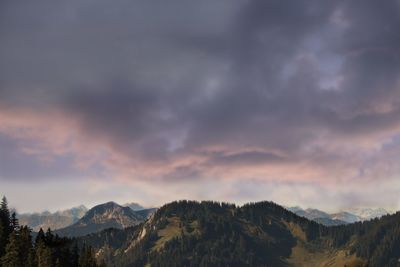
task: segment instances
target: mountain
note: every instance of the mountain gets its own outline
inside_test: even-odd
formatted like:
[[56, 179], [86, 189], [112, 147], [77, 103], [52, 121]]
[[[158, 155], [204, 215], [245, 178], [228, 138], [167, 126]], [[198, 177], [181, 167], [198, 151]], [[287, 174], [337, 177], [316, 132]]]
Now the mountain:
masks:
[[122, 206], [131, 208], [133, 211], [144, 210], [145, 208], [139, 204], [134, 202], [130, 202], [132, 203], [127, 203], [123, 205]]
[[146, 219], [148, 219], [150, 216], [156, 212], [157, 208], [151, 208], [147, 209], [137, 210], [136, 213], [142, 217]]
[[69, 226], [59, 230], [55, 231], [58, 235], [63, 236], [79, 236], [88, 234], [100, 231], [104, 229], [111, 228], [116, 228], [121, 229], [135, 225], [139, 224], [141, 222], [146, 218], [142, 215], [137, 213], [130, 208], [121, 206], [114, 202], [108, 202], [103, 204], [95, 206], [86, 213], [83, 217], [73, 224]]
[[390, 213], [386, 210], [382, 208], [353, 208], [346, 211], [357, 216], [361, 218], [361, 220], [368, 220], [376, 218], [379, 218], [385, 215], [389, 214]]
[[365, 220], [361, 217], [351, 213], [350, 212], [342, 211], [342, 212], [331, 214], [331, 219], [335, 220], [339, 220], [343, 221], [347, 223], [353, 223], [358, 221], [362, 221]]
[[93, 246], [98, 260], [104, 260], [111, 266], [123, 267], [130, 266], [286, 266], [367, 266], [373, 267], [399, 266], [400, 250], [400, 212], [392, 215], [386, 215], [379, 219], [338, 226], [328, 227], [299, 216], [272, 202], [260, 202], [237, 206], [233, 204], [210, 202], [180, 201], [167, 204], [160, 208], [144, 223], [124, 229], [110, 229], [78, 238], [77, 243]]
[[292, 207], [285, 207], [286, 209], [294, 213], [300, 212], [304, 212], [305, 214], [305, 211], [299, 206], [294, 206]]
[[47, 211], [39, 213], [33, 213], [17, 214], [17, 216], [21, 225], [26, 225], [33, 229], [33, 231], [39, 231], [40, 228], [45, 229], [52, 228], [50, 229], [54, 230], [66, 227], [74, 223], [84, 216], [88, 209], [82, 205], [80, 206], [71, 208], [71, 209], [64, 210], [51, 213]]
[[349, 222], [340, 218], [333, 217], [332, 215], [317, 209], [310, 209], [310, 208], [305, 210], [298, 206], [294, 207], [287, 207], [288, 210], [298, 215], [299, 216], [304, 217], [310, 220], [317, 222], [326, 226], [332, 226], [345, 224]]
[[317, 209], [309, 209], [311, 208], [305, 210], [305, 211], [307, 215], [306, 217], [311, 220], [319, 218], [330, 218], [331, 216], [327, 213], [324, 212]]
[[339, 219], [329, 218], [316, 218], [312, 220], [323, 225], [328, 226], [336, 226], [346, 224], [348, 224], [348, 222]]
[[286, 207], [286, 209], [298, 215], [309, 219], [312, 220], [319, 218], [328, 218], [332, 217], [327, 213], [317, 209], [313, 209], [309, 208], [305, 210], [298, 206], [294, 206], [296, 207]]
[[359, 221], [363, 221], [381, 217], [385, 215], [389, 214], [389, 212], [382, 208], [375, 209], [369, 208], [360, 208], [348, 209], [348, 210], [330, 214], [324, 212], [317, 209], [305, 209], [305, 210], [298, 206], [293, 207], [287, 207], [288, 210], [297, 214], [298, 215], [325, 225], [328, 226], [344, 224], [349, 223], [353, 223]]

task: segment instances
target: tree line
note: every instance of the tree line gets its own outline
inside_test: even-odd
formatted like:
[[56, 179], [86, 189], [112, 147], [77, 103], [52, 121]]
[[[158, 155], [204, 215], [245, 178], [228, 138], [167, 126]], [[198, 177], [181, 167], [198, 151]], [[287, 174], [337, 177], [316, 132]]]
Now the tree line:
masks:
[[0, 208], [0, 267], [102, 267], [106, 265], [96, 263], [92, 248], [83, 244], [79, 249], [75, 240], [54, 235], [49, 228], [45, 233], [41, 228], [33, 240], [32, 232], [30, 228], [26, 226], [20, 226], [15, 213], [10, 211], [6, 197], [3, 197]]

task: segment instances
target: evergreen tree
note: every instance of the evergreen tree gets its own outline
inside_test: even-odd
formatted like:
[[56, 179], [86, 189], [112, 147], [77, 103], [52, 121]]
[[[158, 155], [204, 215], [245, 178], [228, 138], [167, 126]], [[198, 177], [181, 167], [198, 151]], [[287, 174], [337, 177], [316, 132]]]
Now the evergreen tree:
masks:
[[79, 254], [77, 245], [75, 244], [73, 248], [72, 249], [70, 263], [71, 263], [71, 267], [78, 267], [79, 265]]
[[19, 240], [19, 236], [15, 230], [10, 236], [9, 241], [6, 247], [5, 255], [3, 256], [1, 260], [2, 264], [3, 267], [24, 267], [24, 263], [21, 258], [21, 249]]
[[45, 235], [45, 239], [48, 244], [49, 244], [53, 243], [54, 239], [54, 235], [52, 233], [50, 228], [48, 228]]
[[72, 240], [67, 238], [61, 238], [57, 235], [54, 235], [49, 228], [45, 233], [41, 228], [37, 235], [33, 245], [32, 240], [31, 229], [26, 226], [20, 226], [15, 213], [10, 216], [7, 199], [4, 196], [0, 206], [0, 267], [97, 267], [95, 259], [93, 255], [91, 247], [84, 247], [82, 251], [82, 255], [79, 255], [77, 244], [71, 249], [71, 244]]
[[29, 266], [33, 266], [34, 263], [31, 258], [34, 253], [32, 243], [31, 230], [26, 226], [22, 226], [24, 227], [21, 227], [19, 232], [20, 244], [21, 255], [20, 256], [22, 261], [27, 263], [26, 264]]
[[[4, 229], [3, 223], [0, 219], [0, 259], [3, 254], [4, 254], [7, 243], [7, 241], [4, 231]], [[0, 265], [1, 267], [1, 263]]]
[[92, 248], [89, 246], [84, 245], [81, 251], [79, 259], [79, 267], [97, 267], [97, 265], [94, 257], [92, 252]]
[[51, 253], [51, 249], [45, 245], [44, 241], [40, 241], [36, 246], [36, 258], [37, 266], [40, 267], [52, 267], [52, 260]]
[[10, 219], [10, 222], [12, 230], [14, 231], [19, 229], [19, 222], [17, 218], [16, 219], [16, 214], [17, 213], [13, 212]]
[[36, 253], [33, 247], [29, 252], [28, 256], [27, 265], [26, 267], [37, 267]]
[[10, 217], [10, 213], [8, 207], [8, 202], [5, 196], [4, 196], [0, 205], [0, 222], [1, 226], [0, 229], [0, 258], [4, 255], [6, 247], [7, 241], [8, 243], [9, 236], [13, 230], [11, 226]]
[[35, 244], [37, 247], [40, 242], [45, 242], [45, 236], [44, 232], [42, 228], [41, 227], [36, 237], [35, 242]]
[[10, 211], [9, 211], [7, 198], [4, 196], [2, 199], [2, 201], [0, 205], [0, 209], [2, 217], [4, 216], [4, 219], [8, 221], [9, 223], [10, 221]]

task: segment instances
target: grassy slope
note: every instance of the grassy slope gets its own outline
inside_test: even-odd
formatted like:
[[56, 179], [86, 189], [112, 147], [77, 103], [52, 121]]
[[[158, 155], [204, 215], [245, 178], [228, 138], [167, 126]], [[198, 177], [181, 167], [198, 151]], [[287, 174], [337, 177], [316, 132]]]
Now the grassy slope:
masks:
[[[310, 267], [316, 266], [344, 267], [342, 266], [353, 267], [359, 267], [366, 266], [364, 261], [349, 253], [349, 250], [345, 249], [333, 249], [326, 245], [307, 242], [305, 233], [298, 225], [291, 223], [283, 222], [295, 237], [297, 241], [296, 246], [292, 248], [292, 253], [287, 262], [289, 266]], [[196, 228], [196, 221], [191, 224], [194, 230], [192, 233], [189, 233], [181, 226], [179, 217], [172, 217], [168, 219], [168, 223], [164, 228], [157, 231], [157, 234], [159, 238], [155, 243], [152, 249], [153, 251], [162, 249], [165, 244], [170, 240], [176, 237], [200, 232]], [[263, 235], [264, 239], [269, 237], [265, 233], [261, 233], [246, 222], [243, 222], [243, 226], [250, 233], [258, 236]]]
[[179, 237], [182, 233], [182, 229], [179, 225], [181, 220], [177, 217], [173, 217], [168, 219], [168, 223], [166, 227], [162, 229], [158, 230], [157, 234], [159, 238], [155, 243], [153, 249], [152, 247], [152, 251], [161, 249], [165, 244], [167, 242], [175, 237]]
[[181, 227], [181, 222], [179, 218], [177, 217], [170, 217], [172, 218], [168, 218], [168, 223], [164, 228], [157, 231], [157, 234], [159, 238], [155, 243], [152, 249], [152, 251], [160, 250], [167, 242], [176, 237], [182, 236], [182, 234], [185, 235], [193, 235], [200, 234], [200, 233], [197, 226], [197, 221], [193, 221], [190, 225], [193, 230], [189, 233], [184, 227]]
[[322, 266], [331, 267], [341, 267], [345, 266], [350, 267], [359, 267], [366, 266], [365, 262], [357, 257], [353, 254], [350, 254], [349, 250], [345, 248], [341, 249], [333, 249], [328, 246], [323, 244], [321, 241], [317, 243], [307, 242], [304, 231], [297, 225], [292, 223], [285, 223], [292, 234], [296, 237], [297, 241], [296, 246], [292, 248], [292, 253], [288, 261], [289, 265], [299, 267], [318, 267]]

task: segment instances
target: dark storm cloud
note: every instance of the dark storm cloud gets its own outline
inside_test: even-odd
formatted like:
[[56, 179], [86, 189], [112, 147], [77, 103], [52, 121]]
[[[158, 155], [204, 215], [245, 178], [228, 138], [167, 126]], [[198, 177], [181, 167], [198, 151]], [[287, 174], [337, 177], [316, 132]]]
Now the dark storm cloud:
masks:
[[38, 1], [27, 3], [16, 1], [2, 1], [0, 10], [0, 105], [4, 107], [58, 110], [77, 121], [81, 134], [102, 138], [116, 151], [133, 160], [171, 164], [185, 156], [201, 157], [203, 161], [197, 166], [174, 166], [172, 172], [177, 175], [202, 177], [200, 167], [205, 162], [214, 166], [237, 165], [258, 165], [299, 160], [314, 161], [318, 153], [328, 158], [346, 161], [346, 156], [337, 151], [320, 151], [324, 143], [335, 143], [350, 136], [355, 139], [371, 134], [388, 132], [389, 138], [400, 124], [399, 100], [400, 40], [396, 31], [400, 26], [399, 1], [378, 2], [374, 1], [217, 1], [94, 1], [86, 0], [57, 3], [53, 1]]

